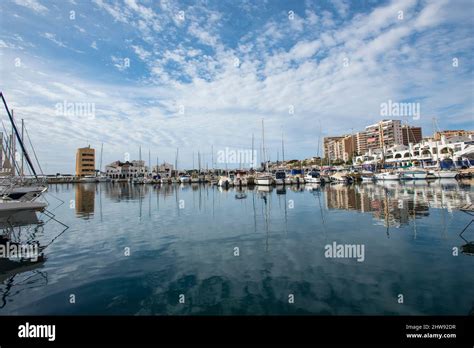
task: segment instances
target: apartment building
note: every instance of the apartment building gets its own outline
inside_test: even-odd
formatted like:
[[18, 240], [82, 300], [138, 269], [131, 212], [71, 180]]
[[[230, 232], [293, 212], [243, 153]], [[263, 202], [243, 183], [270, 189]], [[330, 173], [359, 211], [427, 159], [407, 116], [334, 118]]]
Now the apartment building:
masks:
[[409, 144], [410, 143], [415, 144], [421, 142], [423, 139], [422, 132], [422, 128], [420, 127], [414, 127], [406, 125], [403, 125], [402, 128], [402, 144], [408, 146]]
[[77, 149], [76, 156], [76, 176], [81, 177], [95, 175], [95, 149], [90, 147], [90, 145], [87, 147]]
[[400, 120], [383, 120], [375, 124], [366, 127], [367, 145], [368, 150], [381, 148], [386, 147], [390, 147], [399, 144], [403, 144], [403, 138], [401, 122]]

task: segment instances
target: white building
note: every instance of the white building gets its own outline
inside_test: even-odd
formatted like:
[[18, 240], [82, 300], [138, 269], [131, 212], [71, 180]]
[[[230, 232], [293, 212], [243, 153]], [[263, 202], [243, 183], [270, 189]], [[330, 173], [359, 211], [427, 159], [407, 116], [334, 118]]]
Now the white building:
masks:
[[163, 163], [157, 166], [156, 165], [152, 167], [152, 171], [155, 173], [159, 173], [168, 174], [170, 175], [174, 169], [174, 167], [172, 164], [165, 162], [163, 162]]
[[397, 167], [405, 166], [411, 163], [417, 166], [439, 166], [441, 162], [447, 163], [452, 161], [456, 166], [471, 165], [474, 160], [474, 134], [467, 137], [456, 136], [448, 138], [443, 137], [438, 141], [432, 139], [424, 140], [417, 144], [401, 145], [396, 145], [383, 149], [370, 150], [364, 155], [355, 157], [354, 164], [375, 164], [384, 162]]
[[129, 162], [124, 162], [116, 161], [110, 164], [106, 165], [105, 170], [106, 168], [106, 173], [107, 177], [114, 179], [126, 179], [131, 178], [142, 177], [147, 176], [149, 172], [148, 168], [143, 160], [137, 161], [136, 160]]

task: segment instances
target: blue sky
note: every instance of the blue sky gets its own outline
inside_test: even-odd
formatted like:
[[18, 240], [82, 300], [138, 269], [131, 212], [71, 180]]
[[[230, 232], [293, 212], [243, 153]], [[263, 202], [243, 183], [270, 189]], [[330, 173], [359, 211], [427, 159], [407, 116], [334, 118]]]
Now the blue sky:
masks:
[[[442, 129], [473, 128], [474, 94], [473, 78], [474, 2], [467, 0], [445, 1], [402, 0], [394, 1], [262, 1], [217, 1], [75, 0], [65, 1], [27, 0], [0, 1], [0, 87], [18, 118], [24, 118], [44, 169], [49, 173], [74, 171], [75, 148], [90, 144], [98, 149], [104, 143], [104, 164], [124, 157], [126, 152], [137, 159], [139, 145], [146, 160], [150, 149], [153, 163], [156, 158], [173, 162], [176, 148], [180, 149], [180, 167], [190, 167], [193, 153], [201, 152], [205, 163], [211, 164], [211, 145], [215, 150], [250, 148], [253, 133], [257, 149], [261, 140], [261, 119], [265, 118], [266, 146], [271, 159], [275, 160], [284, 133], [286, 158], [302, 158], [316, 155], [319, 138], [360, 130], [380, 119], [380, 104], [388, 101], [420, 103], [421, 115], [419, 121], [409, 117], [396, 117], [410, 124], [423, 126], [425, 136], [432, 133], [434, 116]], [[94, 104], [94, 115], [57, 113], [57, 105], [65, 102]]]

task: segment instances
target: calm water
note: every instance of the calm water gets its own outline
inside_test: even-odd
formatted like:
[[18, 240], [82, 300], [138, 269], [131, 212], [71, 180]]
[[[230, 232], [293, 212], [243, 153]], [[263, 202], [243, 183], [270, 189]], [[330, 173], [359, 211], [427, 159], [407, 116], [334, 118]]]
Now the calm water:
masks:
[[[38, 241], [44, 246], [45, 262], [19, 264], [0, 259], [0, 314], [76, 314], [139, 315], [162, 314], [178, 315], [195, 314], [322, 314], [346, 315], [371, 314], [401, 315], [405, 314], [464, 315], [474, 312], [474, 257], [462, 252], [453, 257], [453, 249], [474, 240], [473, 227], [460, 237], [459, 233], [472, 218], [457, 209], [467, 202], [474, 202], [474, 187], [454, 181], [438, 182], [429, 183], [337, 185], [315, 189], [295, 187], [271, 191], [245, 190], [246, 198], [236, 199], [236, 189], [223, 190], [207, 185], [194, 185], [157, 187], [122, 184], [87, 184], [51, 185], [47, 196], [54, 219], [38, 213], [39, 224], [30, 216], [12, 225], [5, 221], [1, 227], [13, 240]], [[361, 262], [351, 258], [325, 258], [325, 246], [334, 242], [365, 245], [365, 260]], [[399, 294], [403, 294], [404, 304], [397, 303]], [[75, 295], [75, 304], [70, 303], [70, 294]], [[179, 302], [180, 294], [184, 295], [185, 304]], [[289, 303], [289, 294], [294, 295], [294, 303]], [[65, 232], [61, 222], [69, 227]]]

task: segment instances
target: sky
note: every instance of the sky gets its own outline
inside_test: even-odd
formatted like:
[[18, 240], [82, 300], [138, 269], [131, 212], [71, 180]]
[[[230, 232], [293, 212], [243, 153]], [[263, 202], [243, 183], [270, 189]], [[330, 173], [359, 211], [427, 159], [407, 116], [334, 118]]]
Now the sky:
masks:
[[[441, 129], [473, 129], [474, 96], [473, 75], [474, 31], [474, 2], [470, 0], [445, 1], [403, 0], [392, 1], [354, 0], [311, 1], [255, 0], [160, 1], [142, 0], [8, 0], [0, 2], [0, 88], [18, 120], [23, 117], [44, 173], [74, 173], [76, 148], [90, 145], [97, 150], [97, 167], [103, 142], [103, 166], [115, 160], [138, 159], [140, 145], [146, 162], [150, 151], [152, 163], [165, 161], [174, 163], [177, 147], [179, 151], [178, 167], [189, 169], [200, 151], [203, 166], [211, 167], [212, 149], [216, 160], [218, 151], [252, 149], [252, 134], [255, 148], [261, 160], [262, 122], [264, 118], [266, 159], [282, 159], [281, 143], [284, 138], [285, 159], [305, 158], [322, 154], [321, 140], [325, 136], [347, 134], [358, 131], [382, 119], [381, 105], [390, 101], [394, 103], [416, 103], [420, 108], [420, 116], [405, 115], [389, 117], [416, 126], [422, 126], [424, 135], [431, 135], [436, 124]], [[7, 128], [7, 115], [2, 106], [0, 116]]]

